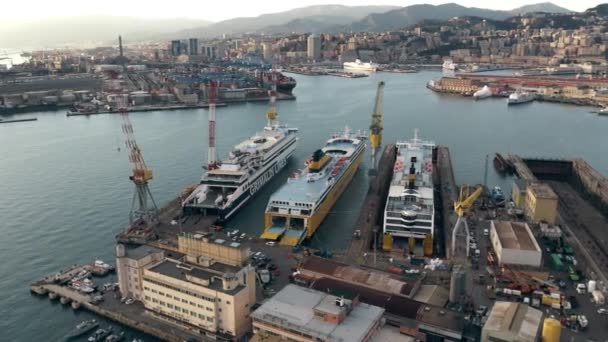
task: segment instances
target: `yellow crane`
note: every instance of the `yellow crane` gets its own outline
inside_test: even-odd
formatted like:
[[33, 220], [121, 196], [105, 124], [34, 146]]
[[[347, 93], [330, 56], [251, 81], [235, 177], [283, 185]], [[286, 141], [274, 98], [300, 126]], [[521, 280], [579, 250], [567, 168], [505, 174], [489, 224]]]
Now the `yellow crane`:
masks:
[[369, 172], [371, 174], [375, 174], [376, 170], [376, 155], [381, 146], [382, 141], [383, 119], [383, 102], [384, 88], [385, 84], [384, 81], [380, 81], [378, 84], [372, 116], [370, 128], [370, 141], [372, 149], [371, 152], [371, 166]]
[[457, 233], [464, 226], [466, 234], [466, 253], [469, 257], [469, 250], [470, 234], [468, 224], [466, 220], [466, 215], [468, 211], [472, 206], [476, 199], [480, 196], [484, 189], [482, 186], [478, 186], [476, 190], [472, 192], [469, 185], [465, 184], [460, 189], [459, 198], [454, 204], [454, 211], [458, 217], [452, 233], [452, 245], [451, 247], [453, 256], [455, 254]]

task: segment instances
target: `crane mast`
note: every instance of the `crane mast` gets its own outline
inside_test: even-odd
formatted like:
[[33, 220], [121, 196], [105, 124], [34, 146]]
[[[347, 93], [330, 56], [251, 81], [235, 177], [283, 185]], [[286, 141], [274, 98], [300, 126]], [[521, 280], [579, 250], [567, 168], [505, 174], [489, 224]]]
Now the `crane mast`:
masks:
[[209, 139], [208, 148], [208, 158], [207, 169], [212, 170], [217, 168], [216, 152], [215, 139], [215, 128], [216, 124], [215, 117], [216, 98], [217, 92], [217, 86], [216, 81], [209, 81], [208, 86], [208, 102], [209, 106], [208, 125], [208, 135]]
[[269, 106], [267, 111], [268, 127], [269, 128], [275, 127], [278, 123], [277, 119], [278, 115], [276, 107], [277, 85], [277, 79], [276, 72], [272, 71], [272, 84], [271, 88], [268, 92], [269, 96]]
[[135, 191], [133, 196], [129, 219], [130, 225], [140, 224], [153, 225], [159, 222], [159, 218], [158, 209], [149, 188], [148, 183], [153, 177], [153, 171], [146, 166], [140, 149], [137, 144], [135, 138], [127, 109], [127, 94], [119, 99], [119, 108], [120, 114], [123, 120], [122, 129], [125, 139], [125, 145], [128, 151], [132, 170], [132, 174], [128, 177], [135, 185]]
[[376, 174], [376, 155], [381, 146], [382, 142], [383, 118], [383, 104], [384, 88], [385, 84], [383, 80], [378, 83], [372, 115], [370, 128], [371, 156], [371, 166], [369, 172], [371, 174]]
[[459, 199], [454, 204], [454, 210], [458, 217], [452, 232], [451, 250], [453, 255], [455, 254], [456, 246], [456, 239], [459, 231], [464, 225], [466, 236], [466, 255], [469, 256], [470, 248], [470, 234], [468, 224], [465, 215], [472, 206], [475, 201], [481, 194], [484, 188], [480, 185], [472, 194], [470, 191], [470, 187], [465, 184], [460, 189]]

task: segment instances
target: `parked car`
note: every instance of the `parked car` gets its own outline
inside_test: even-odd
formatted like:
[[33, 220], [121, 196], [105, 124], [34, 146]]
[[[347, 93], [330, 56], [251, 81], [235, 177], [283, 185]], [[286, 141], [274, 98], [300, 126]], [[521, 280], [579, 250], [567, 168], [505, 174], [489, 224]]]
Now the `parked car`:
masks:
[[274, 241], [269, 241], [264, 244], [267, 246], [274, 247], [276, 244], [276, 242]]

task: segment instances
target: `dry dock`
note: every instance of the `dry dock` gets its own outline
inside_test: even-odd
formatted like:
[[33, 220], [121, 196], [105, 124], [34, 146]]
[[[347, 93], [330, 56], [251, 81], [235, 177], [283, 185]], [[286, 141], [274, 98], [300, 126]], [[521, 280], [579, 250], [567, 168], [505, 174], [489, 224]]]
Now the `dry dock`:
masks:
[[595, 275], [598, 279], [608, 283], [608, 242], [605, 238], [608, 207], [608, 179], [595, 170], [582, 159], [567, 160], [522, 158], [515, 155], [509, 155], [509, 161], [514, 165], [515, 173], [521, 178], [531, 182], [540, 180], [549, 184], [558, 196], [558, 222], [566, 232], [567, 240], [572, 246], [577, 254], [585, 257], [586, 262], [580, 266], [587, 268], [588, 274]]
[[439, 145], [436, 149], [436, 160], [434, 157], [435, 167], [434, 178], [436, 193], [438, 189], [439, 195], [439, 208], [440, 212], [436, 216], [440, 217], [439, 223], [442, 223], [436, 230], [436, 234], [443, 235], [443, 244], [437, 247], [437, 242], [442, 243], [441, 239], [435, 239], [436, 245], [435, 250], [441, 252], [442, 247], [444, 252], [438, 254], [443, 254], [447, 259], [451, 258], [450, 252], [452, 230], [456, 222], [456, 218], [453, 209], [453, 203], [457, 200], [458, 194], [458, 189], [456, 185], [449, 149], [447, 146]]

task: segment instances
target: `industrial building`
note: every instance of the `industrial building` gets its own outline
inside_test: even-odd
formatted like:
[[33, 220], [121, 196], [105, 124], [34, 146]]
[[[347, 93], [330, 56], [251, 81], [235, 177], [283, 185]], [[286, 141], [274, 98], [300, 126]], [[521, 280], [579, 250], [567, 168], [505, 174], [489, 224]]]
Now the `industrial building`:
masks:
[[555, 224], [557, 213], [558, 197], [550, 186], [544, 183], [530, 183], [527, 187], [525, 206], [525, 214], [531, 221], [537, 223], [541, 221], [544, 221], [550, 224]]
[[384, 312], [382, 308], [368, 304], [360, 303], [357, 296], [335, 296], [324, 292], [289, 284], [267, 301], [252, 314], [254, 332], [261, 336], [279, 336], [282, 340], [293, 341], [347, 341], [360, 342], [371, 341], [383, 324], [382, 316]]
[[518, 178], [513, 181], [511, 197], [516, 207], [522, 209], [525, 207], [527, 192], [527, 180]]
[[361, 302], [380, 307], [385, 309], [384, 315], [387, 325], [398, 327], [403, 334], [418, 340], [435, 341], [435, 340], [458, 341], [462, 340], [464, 329], [464, 314], [448, 310], [431, 304], [427, 304], [408, 298], [364, 286], [346, 282], [339, 279], [321, 278], [314, 281], [309, 287], [338, 296], [352, 296], [356, 294]]
[[538, 337], [543, 315], [541, 311], [522, 303], [497, 301], [494, 305], [482, 330], [481, 342], [488, 342], [497, 341], [508, 342], [536, 342]]
[[540, 267], [542, 258], [542, 251], [528, 225], [524, 222], [518, 222], [491, 220], [490, 239], [496, 254], [499, 264], [520, 265]]
[[319, 36], [315, 34], [312, 34], [308, 37], [307, 42], [307, 54], [308, 58], [316, 61], [320, 61], [321, 57], [321, 40]]
[[119, 287], [123, 296], [135, 299], [140, 301], [143, 300], [143, 273], [145, 268], [164, 259], [164, 251], [160, 249], [144, 245], [134, 248], [130, 248], [122, 244], [117, 244], [116, 249], [116, 269]]

